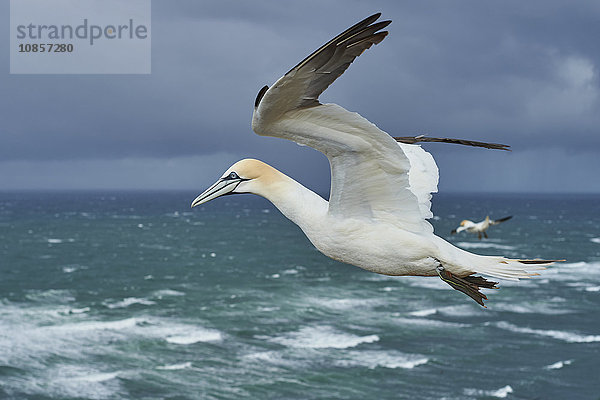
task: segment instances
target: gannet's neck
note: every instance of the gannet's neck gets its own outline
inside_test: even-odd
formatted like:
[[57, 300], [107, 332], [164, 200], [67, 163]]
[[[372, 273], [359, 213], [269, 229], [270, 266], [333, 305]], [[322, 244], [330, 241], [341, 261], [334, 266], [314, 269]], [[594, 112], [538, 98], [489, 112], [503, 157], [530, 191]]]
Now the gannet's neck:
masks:
[[269, 166], [268, 170], [263, 172], [252, 186], [252, 193], [259, 195], [265, 198], [275, 205], [285, 216], [301, 228], [305, 233], [321, 221], [323, 217], [327, 214], [328, 206], [328, 202], [312, 191], [274, 168]]

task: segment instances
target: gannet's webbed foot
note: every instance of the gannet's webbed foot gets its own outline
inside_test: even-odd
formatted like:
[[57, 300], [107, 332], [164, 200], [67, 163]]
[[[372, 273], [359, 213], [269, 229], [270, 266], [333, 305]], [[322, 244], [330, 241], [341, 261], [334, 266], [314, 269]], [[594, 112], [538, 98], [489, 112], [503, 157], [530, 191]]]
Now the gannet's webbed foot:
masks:
[[441, 279], [448, 284], [454, 289], [463, 292], [482, 306], [485, 307], [483, 300], [487, 300], [486, 295], [480, 292], [480, 288], [497, 289], [498, 282], [489, 281], [481, 276], [470, 275], [466, 277], [462, 278], [454, 275], [448, 271], [441, 265], [436, 268], [436, 270]]

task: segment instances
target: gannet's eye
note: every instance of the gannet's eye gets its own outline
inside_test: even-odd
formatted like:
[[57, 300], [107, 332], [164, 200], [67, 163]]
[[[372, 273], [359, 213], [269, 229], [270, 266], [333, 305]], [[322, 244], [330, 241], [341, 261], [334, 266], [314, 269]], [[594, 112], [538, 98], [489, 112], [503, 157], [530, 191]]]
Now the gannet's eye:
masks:
[[231, 172], [229, 175], [229, 179], [239, 179], [239, 177], [236, 172]]

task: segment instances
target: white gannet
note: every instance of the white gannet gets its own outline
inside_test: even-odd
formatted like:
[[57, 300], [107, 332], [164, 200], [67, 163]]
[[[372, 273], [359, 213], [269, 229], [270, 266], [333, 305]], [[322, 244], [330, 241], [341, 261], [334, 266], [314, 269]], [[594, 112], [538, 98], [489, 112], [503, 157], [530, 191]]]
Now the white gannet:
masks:
[[430, 207], [431, 193], [437, 192], [438, 169], [432, 156], [415, 143], [425, 141], [438, 141], [504, 149], [504, 145], [449, 139], [414, 137], [393, 138], [357, 113], [350, 112], [335, 104], [321, 104], [317, 98], [365, 50], [382, 41], [388, 32], [380, 31], [392, 21], [375, 22], [381, 14], [376, 14], [354, 25], [322, 46], [299, 63], [270, 87], [264, 86], [257, 95], [251, 127], [259, 135], [284, 138], [316, 149], [327, 155], [331, 168], [331, 189], [328, 201], [272, 167], [258, 160], [244, 158], [227, 169], [220, 179], [191, 202], [194, 207], [221, 196], [237, 193], [252, 193], [268, 199], [288, 218], [298, 225], [316, 248], [330, 258], [380, 274], [396, 276], [438, 276], [453, 288], [466, 294], [483, 306], [484, 295], [480, 288], [496, 288], [497, 283], [473, 274], [481, 274], [513, 280], [538, 275], [526, 269], [541, 269], [555, 260], [523, 260], [474, 254], [458, 248], [434, 234], [432, 225], [426, 220], [433, 217]]
[[480, 240], [481, 240], [483, 234], [484, 238], [488, 238], [486, 231], [491, 225], [496, 225], [506, 221], [512, 218], [512, 216], [505, 217], [495, 220], [491, 220], [488, 215], [484, 220], [477, 223], [469, 220], [463, 220], [457, 228], [451, 231], [451, 234], [455, 234], [464, 231], [471, 233], [477, 233]]

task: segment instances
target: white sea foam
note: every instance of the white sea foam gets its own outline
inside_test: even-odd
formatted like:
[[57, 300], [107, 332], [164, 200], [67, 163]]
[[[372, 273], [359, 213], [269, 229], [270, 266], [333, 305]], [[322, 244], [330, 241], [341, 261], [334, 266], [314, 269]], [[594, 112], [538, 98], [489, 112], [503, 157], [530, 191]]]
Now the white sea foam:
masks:
[[90, 307], [85, 307], [81, 308], [71, 308], [66, 311], [67, 314], [79, 314], [86, 313], [90, 311]]
[[159, 290], [154, 292], [153, 295], [155, 297], [160, 298], [168, 296], [185, 296], [185, 293], [180, 291], [168, 289], [162, 289], [164, 290]]
[[487, 396], [499, 398], [506, 398], [508, 394], [513, 393], [512, 386], [507, 385], [497, 390], [491, 390], [469, 389], [464, 389], [464, 393], [469, 396]]
[[58, 244], [63, 243], [63, 241], [62, 239], [54, 238], [48, 238], [47, 241], [50, 244]]
[[382, 304], [382, 300], [372, 299], [368, 299], [352, 298], [348, 299], [332, 298], [309, 298], [305, 300], [309, 304], [315, 305], [320, 307], [324, 307], [337, 310], [347, 310], [361, 308], [367, 308]]
[[586, 287], [584, 290], [588, 292], [600, 292], [600, 286], [588, 286], [590, 287]]
[[409, 312], [409, 315], [420, 317], [425, 317], [431, 315], [433, 315], [437, 313], [437, 311], [434, 307], [434, 309], [428, 309], [420, 310]]
[[573, 360], [566, 360], [562, 361], [559, 361], [543, 368], [547, 369], [560, 369], [567, 365], [569, 365], [571, 364]]
[[438, 278], [434, 279], [433, 277], [411, 277], [405, 280], [412, 287], [416, 287], [429, 289], [442, 290], [446, 290], [450, 287], [448, 285]]
[[574, 263], [558, 263], [541, 272], [545, 278], [573, 282], [582, 282], [580, 281], [588, 282], [592, 281], [596, 282], [600, 281], [600, 262], [578, 262]]
[[485, 310], [478, 306], [474, 303], [469, 303], [465, 304], [448, 306], [438, 308], [437, 310], [440, 314], [453, 317], [463, 317], [480, 316], [485, 314]]
[[599, 243], [600, 245], [600, 237], [596, 238], [591, 238], [590, 241], [594, 243]]
[[339, 366], [348, 367], [362, 366], [370, 369], [374, 369], [378, 367], [389, 368], [393, 369], [398, 368], [411, 369], [426, 363], [430, 360], [422, 355], [406, 354], [396, 351], [357, 351], [353, 350], [339, 355], [334, 363]]
[[489, 242], [457, 242], [456, 246], [466, 249], [486, 249], [491, 248], [503, 250], [514, 250], [517, 248], [514, 246], [506, 245], [502, 245], [497, 243]]
[[259, 363], [264, 366], [265, 363], [277, 365], [293, 366], [298, 362], [287, 359], [283, 357], [281, 352], [273, 351], [262, 351], [260, 352], [250, 353], [242, 356], [243, 359], [252, 362]]
[[170, 335], [165, 338], [166, 341], [173, 344], [186, 345], [202, 342], [209, 342], [218, 341], [222, 340], [222, 335], [219, 331], [206, 329], [198, 327], [197, 328], [189, 329], [176, 334]]
[[127, 318], [127, 319], [107, 321], [87, 321], [42, 327], [40, 327], [42, 331], [71, 333], [72, 334], [83, 332], [119, 331], [134, 328], [146, 320], [139, 318]]
[[490, 306], [490, 309], [497, 311], [501, 311], [522, 314], [530, 314], [553, 315], [558, 315], [571, 313], [573, 311], [562, 308], [556, 308], [556, 302], [546, 302], [537, 304], [535, 303], [523, 303], [519, 304], [507, 303], [497, 303]]
[[54, 398], [73, 398], [100, 399], [117, 398], [120, 387], [120, 382], [118, 379], [122, 371], [106, 372], [86, 365], [60, 364], [53, 366], [44, 368], [43, 373], [35, 378], [20, 382], [18, 389], [19, 392], [34, 393], [41, 393], [46, 396]]
[[535, 335], [549, 337], [571, 343], [583, 343], [600, 342], [600, 335], [583, 335], [576, 333], [566, 331], [550, 330], [543, 330], [517, 326], [504, 321], [501, 321], [496, 324], [497, 327], [513, 332], [520, 333], [533, 334]]
[[295, 332], [291, 332], [279, 337], [271, 338], [270, 341], [290, 347], [303, 348], [335, 348], [339, 349], [355, 347], [363, 343], [372, 343], [380, 340], [378, 335], [372, 335], [360, 336], [348, 333], [338, 331], [329, 326], [316, 326], [312, 327], [305, 327]]
[[184, 362], [186, 363], [174, 364], [159, 366], [157, 366], [156, 369], [161, 370], [180, 370], [189, 368], [193, 365], [192, 364], [191, 362]]
[[257, 310], [261, 312], [269, 312], [276, 311], [280, 309], [280, 307], [261, 307], [263, 306], [257, 308]]
[[26, 296], [27, 299], [32, 301], [44, 303], [58, 303], [71, 302], [75, 300], [75, 298], [70, 290], [50, 289], [51, 290], [39, 291], [30, 291]]
[[118, 308], [125, 308], [130, 306], [134, 304], [149, 305], [153, 305], [157, 303], [154, 301], [142, 298], [130, 297], [126, 298], [125, 298], [121, 301], [120, 301], [113, 303], [105, 303], [105, 305], [109, 308], [113, 309]]
[[73, 377], [72, 379], [87, 382], [102, 382], [116, 378], [119, 374], [119, 372], [111, 372], [107, 373], [97, 373], [86, 375]]
[[284, 274], [291, 275], [298, 274], [298, 271], [295, 269], [287, 269], [281, 272]]
[[394, 322], [404, 325], [410, 325], [423, 327], [440, 328], [459, 328], [471, 326], [470, 324], [459, 323], [443, 321], [423, 318], [405, 318], [401, 317], [394, 319]]

